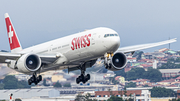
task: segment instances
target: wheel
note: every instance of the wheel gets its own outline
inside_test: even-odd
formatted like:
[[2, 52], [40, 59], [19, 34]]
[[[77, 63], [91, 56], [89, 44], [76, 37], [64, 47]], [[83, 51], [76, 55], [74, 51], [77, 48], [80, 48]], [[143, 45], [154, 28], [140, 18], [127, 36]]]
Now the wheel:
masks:
[[106, 62], [105, 67], [107, 70], [108, 68], [108, 64]]
[[87, 81], [85, 78], [84, 80], [81, 81], [85, 84]]
[[77, 79], [76, 77], [76, 83], [79, 84], [80, 82], [79, 76]]
[[37, 79], [38, 82], [42, 81], [42, 76], [40, 74]]
[[37, 85], [38, 83], [38, 81], [34, 81], [34, 84]]
[[87, 80], [90, 80], [90, 74], [87, 74]]
[[28, 82], [29, 85], [33, 84], [32, 83], [31, 79], [29, 79]]
[[113, 64], [109, 63], [109, 69], [111, 69], [112, 65]]
[[78, 78], [81, 80], [79, 81], [83, 81], [84, 79], [84, 75], [82, 73]]

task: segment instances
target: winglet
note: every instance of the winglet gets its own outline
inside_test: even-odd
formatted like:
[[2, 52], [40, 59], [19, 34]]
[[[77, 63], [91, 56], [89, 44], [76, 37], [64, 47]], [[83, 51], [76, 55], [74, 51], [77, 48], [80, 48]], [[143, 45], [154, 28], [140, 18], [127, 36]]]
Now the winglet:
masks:
[[21, 51], [22, 49], [21, 45], [17, 36], [14, 28], [9, 16], [8, 13], [5, 13], [5, 19], [7, 30], [8, 37], [10, 46], [11, 52], [15, 53]]

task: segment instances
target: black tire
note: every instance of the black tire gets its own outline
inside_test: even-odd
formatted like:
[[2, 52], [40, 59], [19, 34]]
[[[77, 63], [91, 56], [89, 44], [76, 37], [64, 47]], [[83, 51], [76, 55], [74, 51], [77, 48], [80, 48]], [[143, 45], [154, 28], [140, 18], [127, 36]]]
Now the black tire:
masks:
[[112, 64], [110, 62], [109, 64], [109, 69], [113, 68], [112, 67]]
[[87, 81], [90, 80], [90, 74], [87, 74]]
[[38, 83], [38, 81], [35, 81], [34, 84], [37, 85]]
[[80, 82], [79, 76], [77, 79], [76, 77], [76, 83], [79, 84]]
[[87, 81], [85, 79], [81, 81], [84, 83], [84, 85]]
[[81, 80], [79, 81], [83, 81], [84, 79], [84, 75], [82, 73], [78, 78]]
[[39, 83], [41, 80], [42, 82], [42, 76], [40, 74], [37, 79]]
[[107, 70], [108, 68], [108, 64], [106, 62], [105, 67]]
[[29, 85], [33, 84], [32, 83], [31, 79], [29, 79], [28, 82]]

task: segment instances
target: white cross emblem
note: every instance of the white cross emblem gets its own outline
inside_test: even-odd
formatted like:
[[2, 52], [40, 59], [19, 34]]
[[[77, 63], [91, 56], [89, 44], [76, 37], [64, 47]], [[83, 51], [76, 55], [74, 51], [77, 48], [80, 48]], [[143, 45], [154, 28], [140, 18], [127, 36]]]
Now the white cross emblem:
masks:
[[8, 36], [10, 39], [10, 44], [12, 44], [13, 31], [11, 31], [11, 24], [9, 27], [9, 31]]

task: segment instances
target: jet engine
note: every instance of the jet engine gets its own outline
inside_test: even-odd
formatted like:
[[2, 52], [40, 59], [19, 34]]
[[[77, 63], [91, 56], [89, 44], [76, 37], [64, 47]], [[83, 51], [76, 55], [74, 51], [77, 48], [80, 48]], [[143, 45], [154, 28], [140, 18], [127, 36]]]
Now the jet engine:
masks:
[[41, 60], [39, 56], [35, 54], [25, 54], [20, 57], [15, 65], [15, 68], [17, 68], [17, 70], [25, 73], [32, 72], [34, 72], [40, 69], [41, 65]]
[[123, 69], [126, 65], [127, 63], [127, 59], [125, 55], [126, 54], [124, 54], [120, 52], [116, 52], [111, 58], [107, 59], [105, 59], [105, 65], [108, 70], [116, 71], [119, 70]]

